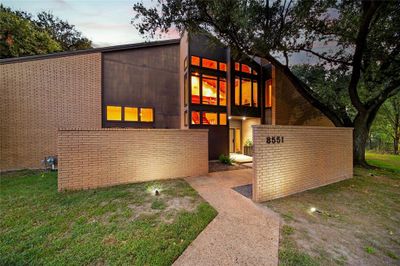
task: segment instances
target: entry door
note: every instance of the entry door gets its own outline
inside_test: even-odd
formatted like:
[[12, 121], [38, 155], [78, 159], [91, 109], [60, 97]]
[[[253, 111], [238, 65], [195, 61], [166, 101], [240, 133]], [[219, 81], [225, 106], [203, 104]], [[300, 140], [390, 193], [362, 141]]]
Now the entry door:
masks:
[[234, 153], [235, 151], [235, 130], [234, 128], [230, 128], [229, 131], [229, 151], [230, 153]]

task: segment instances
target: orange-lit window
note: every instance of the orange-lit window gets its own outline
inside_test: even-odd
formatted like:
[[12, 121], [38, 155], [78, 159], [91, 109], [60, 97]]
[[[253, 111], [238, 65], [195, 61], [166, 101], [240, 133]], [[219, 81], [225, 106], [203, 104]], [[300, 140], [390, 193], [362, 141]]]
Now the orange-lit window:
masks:
[[138, 108], [132, 107], [124, 107], [124, 121], [129, 121], [134, 122], [138, 121]]
[[242, 79], [242, 90], [241, 105], [246, 106], [251, 106], [251, 80], [249, 79]]
[[265, 107], [267, 108], [271, 108], [272, 106], [272, 80], [267, 80], [266, 82], [265, 91], [266, 89], [265, 98]]
[[200, 77], [198, 76], [192, 75], [191, 78], [191, 102], [195, 104], [200, 104]]
[[253, 88], [252, 86], [253, 92], [253, 105], [251, 106], [256, 107], [258, 106], [258, 85], [257, 81], [253, 80]]
[[224, 106], [226, 106], [227, 99], [226, 96], [226, 80], [221, 78], [220, 77], [219, 84], [219, 105]]
[[242, 72], [251, 74], [251, 69], [248, 65], [244, 64], [241, 64], [241, 70]]
[[206, 68], [217, 69], [217, 61], [211, 60], [204, 58], [202, 60], [202, 67]]
[[239, 63], [235, 63], [235, 71], [240, 71], [240, 64]]
[[253, 75], [257, 75], [258, 74], [253, 68], [252, 73]]
[[107, 106], [106, 109], [106, 117], [108, 121], [121, 121], [122, 119], [122, 107], [118, 106]]
[[236, 77], [235, 80], [235, 105], [240, 105], [240, 78]]
[[220, 62], [219, 65], [219, 70], [221, 71], [225, 71], [226, 73], [227, 69], [227, 65], [224, 63]]
[[202, 112], [202, 124], [207, 125], [216, 125], [218, 124], [217, 117], [217, 113], [206, 112]]
[[220, 121], [219, 124], [222, 125], [227, 125], [227, 114], [225, 113], [220, 113], [219, 116]]
[[154, 118], [153, 120], [153, 109], [151, 108], [140, 108], [140, 121], [143, 122], [153, 122]]
[[191, 114], [191, 124], [200, 124], [200, 112], [196, 111], [192, 111]]
[[213, 76], [203, 75], [202, 82], [202, 104], [217, 105], [217, 78]]
[[200, 66], [200, 58], [196, 56], [191, 56], [191, 64], [196, 66]]

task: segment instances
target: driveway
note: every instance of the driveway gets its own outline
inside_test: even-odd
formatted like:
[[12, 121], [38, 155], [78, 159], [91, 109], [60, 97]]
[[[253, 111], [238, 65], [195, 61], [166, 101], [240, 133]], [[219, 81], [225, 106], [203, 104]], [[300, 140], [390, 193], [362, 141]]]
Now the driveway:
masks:
[[206, 176], [198, 177], [192, 177], [186, 179], [194, 189], [218, 211], [218, 215], [206, 228], [191, 244], [179, 258], [175, 261], [174, 265], [230, 265], [234, 264], [241, 265], [278, 265], [279, 233], [279, 217], [271, 211], [257, 204], [233, 190], [232, 187], [240, 186], [252, 183], [253, 169], [238, 170], [212, 173]]

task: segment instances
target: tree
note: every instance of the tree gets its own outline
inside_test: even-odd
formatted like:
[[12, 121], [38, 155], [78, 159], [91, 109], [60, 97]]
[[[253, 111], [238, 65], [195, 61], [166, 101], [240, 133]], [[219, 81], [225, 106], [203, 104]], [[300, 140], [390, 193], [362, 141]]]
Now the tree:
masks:
[[392, 141], [393, 154], [399, 155], [400, 128], [400, 94], [387, 100], [382, 106], [378, 114], [378, 117], [374, 123], [372, 132], [373, 131], [376, 135], [380, 135]]
[[76, 30], [75, 26], [70, 24], [66, 21], [64, 21], [56, 17], [51, 13], [43, 11], [37, 15], [37, 18], [34, 22], [38, 27], [46, 31], [51, 35], [53, 39], [60, 43], [63, 51], [67, 51], [80, 50], [85, 49], [92, 48], [92, 42], [88, 39], [82, 36], [80, 32]]
[[[365, 159], [365, 146], [372, 123], [381, 105], [400, 90], [400, 44], [398, 40], [400, 33], [400, 3], [396, 1], [363, 1], [309, 0], [288, 1], [284, 0], [174, 0], [160, 1], [156, 7], [147, 7], [139, 3], [134, 5], [135, 17], [133, 21], [140, 33], [152, 36], [160, 32], [166, 32], [173, 26], [180, 31], [201, 32], [216, 37], [239, 54], [243, 54], [265, 58], [286, 75], [301, 95], [322, 112], [337, 126], [354, 127], [353, 140], [354, 163], [367, 166]], [[349, 78], [346, 84], [347, 98], [351, 105], [351, 109], [329, 102], [324, 102], [321, 95], [293, 73], [290, 64], [290, 55], [299, 52], [306, 53], [314, 57], [321, 66], [338, 69], [347, 74]], [[277, 54], [281, 55], [282, 61], [275, 59]]]
[[14, 13], [0, 5], [0, 58], [14, 57], [40, 54], [44, 54], [61, 51], [61, 47], [57, 41], [53, 40], [48, 33], [39, 30], [27, 19]]

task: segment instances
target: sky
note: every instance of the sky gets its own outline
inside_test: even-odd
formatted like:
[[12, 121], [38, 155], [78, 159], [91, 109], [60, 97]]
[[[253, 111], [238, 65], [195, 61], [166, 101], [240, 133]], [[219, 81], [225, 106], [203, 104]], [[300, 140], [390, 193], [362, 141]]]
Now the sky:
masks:
[[[134, 17], [133, 4], [138, 1], [128, 0], [0, 0], [3, 5], [14, 9], [28, 12], [34, 15], [42, 11], [50, 11], [56, 16], [76, 26], [77, 30], [92, 41], [95, 47], [100, 47], [141, 42], [148, 40], [145, 36], [140, 35], [131, 23], [132, 18]], [[177, 33], [171, 33], [165, 38], [179, 38]], [[141, 0], [144, 4], [149, 5], [154, 4], [154, 1], [148, 0]]]

